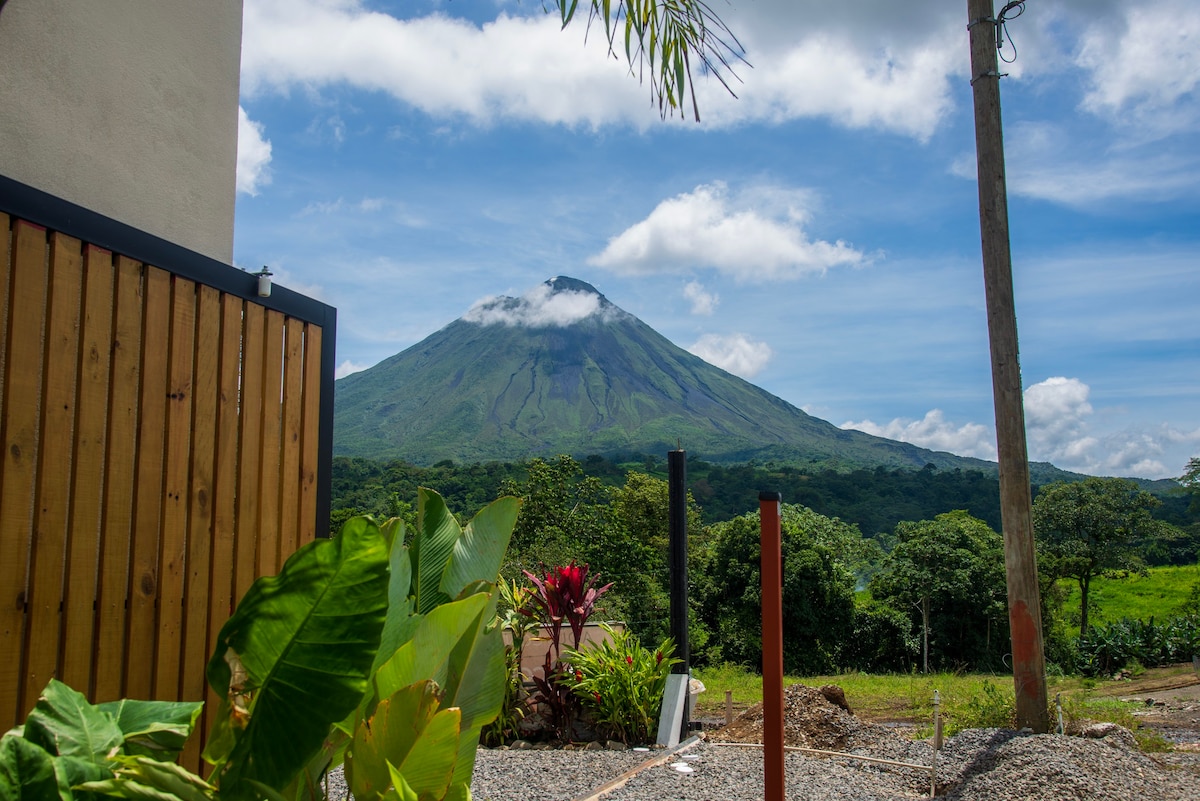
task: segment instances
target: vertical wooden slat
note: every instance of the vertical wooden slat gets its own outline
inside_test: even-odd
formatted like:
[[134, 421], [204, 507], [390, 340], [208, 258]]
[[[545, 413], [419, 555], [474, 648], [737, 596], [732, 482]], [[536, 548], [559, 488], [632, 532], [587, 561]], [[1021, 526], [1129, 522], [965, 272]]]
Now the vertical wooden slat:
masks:
[[70, 686], [90, 695], [92, 691], [92, 664], [99, 564], [99, 549], [104, 481], [113, 308], [113, 266], [112, 253], [89, 245], [84, 252], [84, 279], [74, 464], [72, 513], [69, 534], [66, 593], [63, 618], [64, 642], [61, 677]]
[[127, 609], [131, 586], [129, 580], [132, 551], [135, 493], [134, 484], [137, 455], [144, 287], [142, 265], [121, 255], [116, 260], [116, 280], [111, 348], [111, 395], [108, 402], [107, 452], [104, 471], [106, 476], [100, 551], [100, 572], [97, 596], [97, 614], [93, 700], [97, 702], [115, 700], [122, 696], [126, 656]]
[[294, 318], [288, 318], [285, 323], [285, 348], [280, 483], [280, 564], [299, 547], [300, 524], [300, 473], [303, 415], [303, 341], [304, 323]]
[[193, 393], [195, 389], [194, 356], [196, 329], [196, 284], [174, 275], [172, 294], [166, 453], [164, 471], [163, 517], [159, 556], [158, 627], [153, 698], [160, 700], [179, 700], [183, 626], [183, 599], [188, 537]]
[[0, 486], [0, 573], [0, 667], [0, 725], [9, 726], [23, 720], [29, 710], [23, 707], [23, 664], [26, 623], [26, 587], [33, 519], [35, 477], [38, 458], [43, 349], [43, 330], [47, 290], [45, 230], [18, 220], [13, 227], [11, 297], [7, 333], [4, 418], [0, 427], [4, 478]]
[[41, 426], [43, 433], [39, 459], [30, 573], [26, 672], [23, 695], [25, 708], [32, 708], [49, 679], [59, 677], [63, 607], [69, 518], [73, 493], [69, 478], [72, 474], [82, 275], [81, 242], [56, 232], [50, 236], [50, 278]]
[[[211, 654], [221, 627], [229, 618], [234, 600], [234, 556], [238, 468], [238, 450], [239, 428], [238, 395], [240, 381], [243, 301], [233, 295], [223, 294], [221, 298], [221, 313], [219, 347], [218, 395], [217, 399], [213, 510], [213, 532], [210, 576], [207, 653]], [[201, 741], [205, 741], [212, 728], [220, 700], [211, 689], [205, 687], [206, 701]]]
[[154, 673], [154, 656], [156, 649], [156, 625], [155, 610], [159, 580], [159, 540], [162, 518], [163, 468], [168, 386], [168, 351], [171, 316], [171, 282], [169, 273], [147, 264], [144, 268], [145, 306], [142, 339], [142, 371], [140, 413], [138, 429], [135, 512], [132, 543], [126, 650], [131, 656], [126, 662], [123, 696], [145, 700], [151, 697]]
[[258, 575], [271, 575], [277, 573], [279, 565], [280, 515], [280, 446], [282, 430], [282, 375], [284, 344], [284, 317], [280, 312], [268, 310], [263, 340], [264, 352], [263, 365], [262, 449], [259, 490], [260, 500], [258, 559]]
[[235, 602], [243, 597], [257, 575], [257, 554], [260, 507], [259, 483], [262, 443], [263, 369], [264, 350], [262, 346], [265, 324], [265, 309], [256, 303], [246, 302], [245, 307], [245, 319], [241, 347], [241, 366], [240, 415], [241, 431], [239, 457], [239, 485], [237, 499], [237, 521], [234, 594]]
[[[196, 341], [194, 357], [194, 373], [189, 524], [184, 592], [184, 633], [179, 696], [182, 701], [205, 701], [205, 668], [209, 655], [207, 651], [211, 552], [213, 545], [213, 503], [215, 492], [213, 477], [216, 443], [216, 422], [218, 405], [217, 380], [220, 352], [220, 292], [208, 286], [199, 286], [197, 293]], [[180, 758], [181, 763], [193, 770], [200, 770], [200, 738], [192, 737]]]
[[301, 503], [300, 508], [300, 545], [312, 541], [317, 534], [316, 521], [317, 499], [317, 468], [320, 419], [319, 415], [321, 392], [321, 355], [322, 329], [318, 326], [309, 323], [306, 327], [305, 348], [303, 429], [300, 476]]
[[[12, 256], [10, 227], [11, 221], [8, 215], [0, 212], [0, 421], [2, 419], [4, 404], [4, 382], [8, 336], [9, 297], [12, 272]], [[0, 462], [0, 480], [2, 478], [3, 465]]]

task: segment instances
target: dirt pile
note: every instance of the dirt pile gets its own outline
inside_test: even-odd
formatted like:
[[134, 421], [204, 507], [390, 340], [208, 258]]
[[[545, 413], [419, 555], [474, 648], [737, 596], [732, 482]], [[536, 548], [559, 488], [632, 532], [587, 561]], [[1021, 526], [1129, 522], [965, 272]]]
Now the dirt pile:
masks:
[[[878, 745], [883, 741], [905, 741], [898, 734], [883, 726], [861, 722], [852, 712], [840, 687], [829, 685], [818, 688], [794, 683], [784, 690], [784, 735], [785, 745], [826, 750], [847, 750]], [[744, 711], [729, 724], [712, 732], [708, 737], [715, 742], [763, 743], [764, 717], [762, 703]]]

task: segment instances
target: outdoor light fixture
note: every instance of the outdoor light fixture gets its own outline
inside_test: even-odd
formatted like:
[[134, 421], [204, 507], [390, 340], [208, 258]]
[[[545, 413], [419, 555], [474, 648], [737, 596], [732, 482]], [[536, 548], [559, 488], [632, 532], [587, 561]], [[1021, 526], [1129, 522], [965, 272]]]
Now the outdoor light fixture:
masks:
[[272, 288], [271, 277], [273, 274], [269, 271], [268, 267], [264, 265], [261, 271], [256, 274], [258, 279], [257, 290], [258, 296], [263, 298], [270, 297]]

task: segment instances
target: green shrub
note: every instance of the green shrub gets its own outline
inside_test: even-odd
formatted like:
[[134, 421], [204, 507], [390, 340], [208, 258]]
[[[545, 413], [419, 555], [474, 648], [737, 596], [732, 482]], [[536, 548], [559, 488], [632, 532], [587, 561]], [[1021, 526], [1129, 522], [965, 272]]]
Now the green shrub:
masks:
[[1014, 692], [1011, 685], [1001, 688], [985, 678], [980, 686], [980, 693], [971, 693], [965, 702], [948, 703], [946, 707], [946, 716], [945, 733], [949, 736], [965, 729], [982, 728], [1014, 728], [1016, 715]]
[[610, 638], [580, 650], [565, 652], [564, 659], [570, 672], [567, 680], [599, 734], [628, 743], [648, 742], [657, 724], [662, 700], [671, 667], [681, 661], [673, 658], [674, 644], [668, 637], [653, 651], [642, 646], [630, 632], [615, 630], [606, 624], [601, 624]]

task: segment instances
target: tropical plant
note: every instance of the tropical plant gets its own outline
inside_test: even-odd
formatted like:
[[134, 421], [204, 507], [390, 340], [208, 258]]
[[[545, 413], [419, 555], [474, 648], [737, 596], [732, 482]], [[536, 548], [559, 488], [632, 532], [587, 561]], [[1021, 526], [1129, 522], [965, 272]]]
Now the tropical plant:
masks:
[[[52, 678], [23, 724], [4, 734], [0, 742], [0, 798], [15, 801], [65, 801], [96, 797], [91, 794], [105, 792], [115, 776], [114, 770], [133, 764], [143, 776], [140, 785], [165, 790], [177, 779], [177, 768], [169, 763], [178, 757], [200, 714], [203, 703], [125, 700], [93, 705], [80, 693]], [[181, 798], [196, 801], [201, 797], [212, 797], [212, 787], [203, 783], [191, 789], [202, 796]], [[81, 785], [86, 789], [72, 790]]]
[[589, 720], [599, 733], [626, 743], [649, 742], [657, 722], [668, 676], [679, 659], [673, 658], [674, 642], [668, 637], [654, 650], [646, 649], [628, 630], [617, 630], [607, 624], [601, 623], [609, 637], [579, 650], [571, 650], [566, 653], [565, 660], [571, 671], [567, 680], [580, 700]]
[[[615, 53], [618, 24], [623, 19], [624, 51], [631, 69], [641, 78], [644, 65], [648, 62], [651, 73], [651, 97], [664, 116], [670, 110], [681, 109], [685, 99], [690, 99], [695, 119], [699, 121], [699, 108], [695, 97], [693, 70], [716, 77], [732, 95], [727, 76], [733, 78], [732, 62], [744, 60], [740, 43], [704, 0], [687, 0], [668, 2], [657, 0], [590, 0], [589, 23], [598, 18], [603, 23], [610, 51]], [[559, 9], [564, 27], [571, 22], [580, 0], [556, 0], [553, 4]]]
[[562, 626], [566, 621], [572, 633], [574, 650], [579, 648], [584, 627], [595, 609], [595, 602], [612, 587], [611, 582], [597, 589], [598, 574], [590, 574], [589, 564], [577, 565], [573, 560], [569, 565], [552, 568], [541, 579], [528, 571], [524, 573], [534, 585], [535, 591], [530, 597], [530, 608], [537, 611], [542, 626], [549, 636], [550, 642], [542, 668], [542, 675], [531, 677], [539, 693], [535, 701], [548, 712], [550, 724], [560, 740], [568, 740], [572, 737], [579, 704], [569, 681], [570, 671], [564, 664], [562, 658]]
[[1111, 674], [1137, 663], [1144, 667], [1153, 667], [1189, 660], [1200, 651], [1200, 619], [1181, 615], [1157, 624], [1153, 618], [1147, 621], [1125, 618], [1104, 626], [1093, 627], [1077, 641], [1075, 670], [1084, 675], [1091, 676]]
[[[504, 697], [504, 657], [493, 586], [518, 511], [519, 501], [504, 497], [485, 508], [462, 529], [436, 493], [422, 489], [418, 495], [417, 529], [407, 545], [401, 520], [350, 519], [336, 538], [309, 543], [290, 557], [279, 575], [257, 580], [221, 631], [208, 670], [209, 683], [223, 700], [203, 756], [214, 765], [210, 784], [178, 767], [167, 769], [148, 763], [143, 753], [176, 753], [182, 744], [175, 718], [146, 722], [164, 709], [123, 701], [97, 716], [76, 700], [66, 706], [84, 723], [66, 727], [46, 725], [37, 709], [24, 728], [4, 737], [0, 788], [33, 788], [10, 795], [26, 800], [72, 799], [70, 787], [81, 784], [83, 793], [183, 801], [260, 799], [295, 801], [321, 798], [320, 777], [344, 758], [348, 783], [357, 799], [467, 799], [480, 732], [495, 717]], [[38, 745], [58, 763], [36, 755]]]
[[500, 599], [504, 606], [496, 618], [502, 632], [507, 635], [509, 641], [505, 645], [505, 688], [504, 699], [496, 719], [484, 727], [483, 742], [489, 745], [496, 745], [516, 737], [519, 723], [525, 718], [525, 704], [524, 675], [521, 668], [526, 637], [541, 626], [528, 604], [534, 589], [501, 578], [498, 585]]

